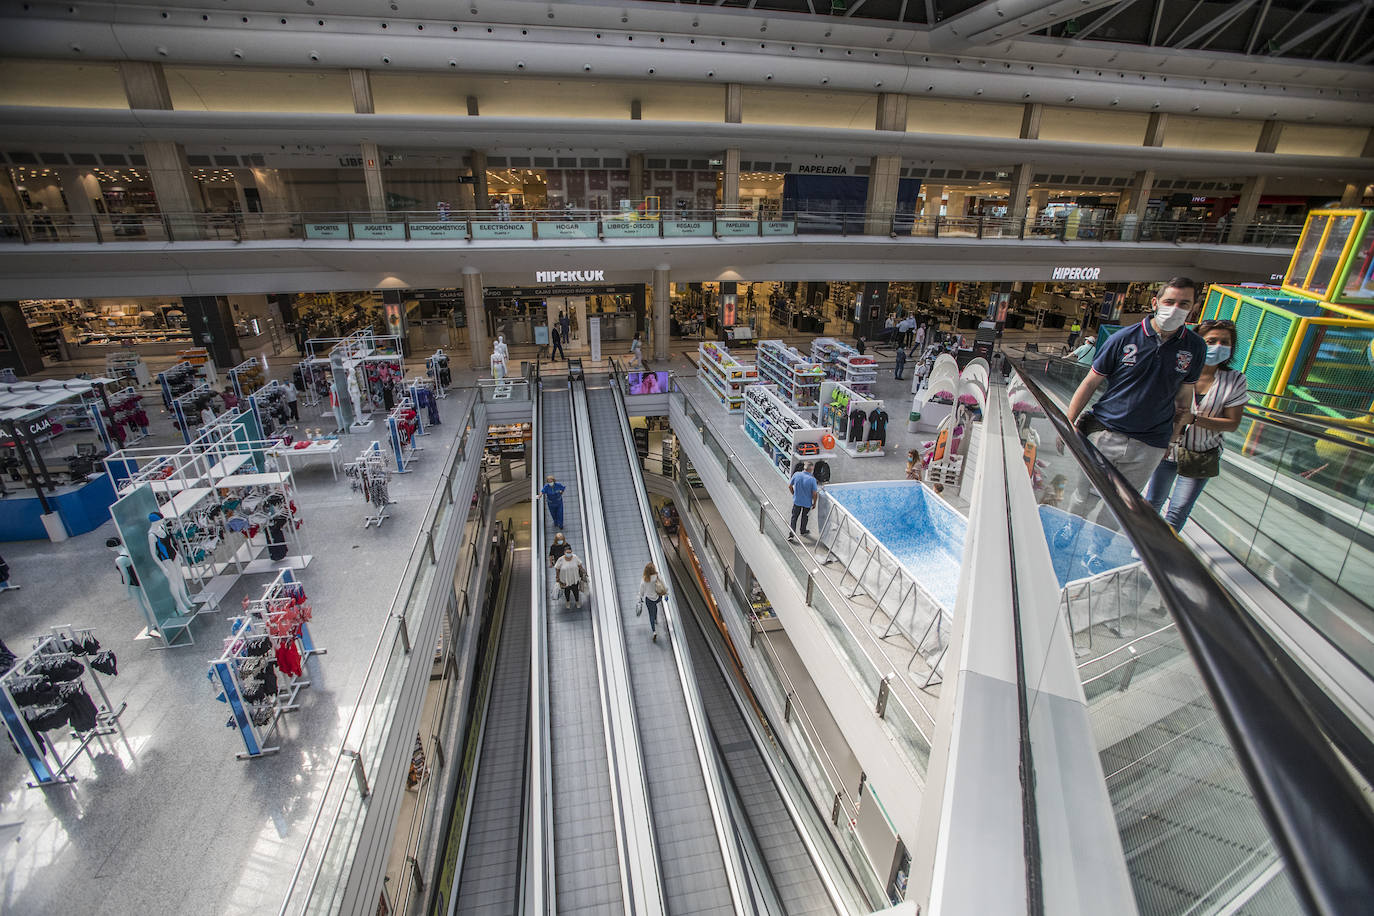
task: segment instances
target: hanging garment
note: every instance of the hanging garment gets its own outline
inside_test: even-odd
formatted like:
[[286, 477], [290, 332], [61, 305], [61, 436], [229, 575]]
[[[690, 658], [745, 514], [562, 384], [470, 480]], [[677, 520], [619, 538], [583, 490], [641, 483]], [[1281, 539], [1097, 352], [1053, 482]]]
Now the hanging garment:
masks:
[[52, 702], [57, 699], [57, 686], [46, 678], [39, 676], [27, 675], [13, 678], [10, 682], [9, 689], [11, 696], [16, 704], [22, 707], [40, 705]]
[[847, 441], [851, 442], [860, 441], [862, 438], [864, 421], [866, 416], [863, 410], [856, 408], [849, 416], [849, 429]]
[[98, 725], [98, 710], [84, 687], [78, 681], [63, 686], [60, 694], [62, 700], [66, 705], [68, 713], [68, 720], [73, 730], [81, 734], [93, 730]]
[[70, 714], [68, 703], [57, 701], [38, 706], [26, 707], [23, 711], [25, 720], [31, 730], [44, 732], [60, 728], [68, 723]]
[[117, 658], [114, 652], [109, 650], [104, 650], [93, 656], [90, 660], [89, 664], [92, 669], [105, 675], [117, 676]]
[[174, 542], [170, 534], [156, 538], [156, 545], [157, 559], [164, 561], [174, 559], [177, 555], [177, 550]]
[[876, 441], [885, 446], [886, 430], [888, 415], [882, 408], [876, 407], [868, 414], [869, 428], [867, 439], [871, 441]]
[[251, 636], [246, 639], [240, 654], [245, 657], [252, 656], [259, 656], [264, 655], [271, 651], [272, 646], [270, 638], [265, 636]]
[[302, 675], [301, 656], [294, 639], [288, 639], [278, 644], [276, 651], [276, 663], [283, 673], [293, 677], [298, 677]]
[[38, 656], [29, 662], [28, 673], [45, 678], [57, 683], [71, 681], [79, 678], [86, 668], [70, 654], [54, 655]]

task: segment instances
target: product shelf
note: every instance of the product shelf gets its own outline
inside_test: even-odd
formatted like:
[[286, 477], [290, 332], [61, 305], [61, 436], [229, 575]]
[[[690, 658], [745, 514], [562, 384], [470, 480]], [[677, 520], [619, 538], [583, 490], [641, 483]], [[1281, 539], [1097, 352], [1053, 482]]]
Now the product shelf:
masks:
[[699, 366], [703, 371], [699, 373], [708, 388], [729, 412], [743, 409], [744, 388], [758, 381], [758, 369], [753, 365], [740, 362], [725, 346], [712, 342], [701, 342], [699, 346]]
[[791, 477], [794, 462], [834, 456], [833, 448], [825, 447], [823, 440], [830, 435], [829, 430], [813, 426], [799, 415], [781, 396], [776, 386], [768, 383], [758, 383], [747, 386], [744, 391], [744, 427], [751, 440], [765, 453], [776, 470], [785, 477]]
[[777, 385], [779, 394], [793, 407], [810, 408], [815, 407], [819, 394], [819, 387], [824, 375], [824, 368], [781, 340], [762, 340], [756, 347], [756, 356], [760, 379]]

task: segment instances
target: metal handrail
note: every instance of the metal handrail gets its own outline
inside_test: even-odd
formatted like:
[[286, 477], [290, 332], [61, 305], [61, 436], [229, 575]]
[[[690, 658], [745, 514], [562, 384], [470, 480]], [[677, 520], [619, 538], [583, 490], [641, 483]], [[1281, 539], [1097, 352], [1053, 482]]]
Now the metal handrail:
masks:
[[[363, 702], [384, 649], [389, 649], [399, 635], [399, 623], [393, 623], [404, 616], [396, 612], [407, 596], [402, 595], [416, 577], [415, 568], [427, 551], [423, 545], [432, 531], [434, 518], [442, 501], [437, 494], [450, 486], [453, 473], [466, 457], [466, 449], [456, 447], [451, 453], [448, 465], [440, 476], [424, 520], [418, 528], [405, 568], [400, 575], [389, 606], [388, 625], [383, 627], [363, 675], [354, 707], [331, 765], [331, 770], [302, 845], [302, 851], [284, 894], [280, 914], [286, 914], [300, 880], [311, 845], [322, 819], [325, 805], [336, 779], [340, 777], [341, 765], [345, 758], [356, 759], [356, 752], [349, 749], [350, 737], [367, 733], [375, 706], [368, 703], [362, 727], [357, 728], [358, 718], [365, 708]], [[307, 894], [312, 893], [323, 865], [323, 855], [311, 875]], [[474, 398], [463, 415], [464, 423], [477, 408], [481, 401]]]
[[[629, 664], [615, 607], [616, 588], [605, 530], [604, 513], [596, 474], [584, 375], [570, 382], [571, 423], [589, 578], [595, 583], [594, 594], [587, 599], [594, 604], [593, 626], [598, 652], [598, 677], [601, 683], [603, 723], [611, 773], [610, 785], [621, 867], [622, 892], [627, 910], [637, 913], [662, 913], [665, 900], [652, 807], [643, 762], [642, 743], [633, 699], [629, 695]], [[614, 625], [602, 626], [601, 615], [617, 617]]]
[[544, 561], [546, 517], [539, 497], [544, 476], [542, 438], [542, 387], [537, 360], [530, 380], [534, 427], [529, 448], [531, 475], [532, 534], [535, 548], [531, 564], [532, 611], [531, 618], [531, 669], [528, 777], [524, 835], [526, 844], [524, 887], [528, 888], [521, 912], [531, 914], [555, 912], [556, 877], [552, 852], [554, 840], [552, 806], [549, 796], [552, 787], [550, 707], [546, 615], [548, 605]]
[[1275, 660], [1280, 651], [1193, 552], [1186, 547], [1132, 485], [1072, 424], [1039, 384], [1023, 375], [1022, 379], [1100, 497], [1131, 535], [1133, 544], [1171, 614], [1214, 703], [1215, 710], [1291, 878], [1293, 889], [1306, 912], [1337, 914], [1359, 911], [1374, 897], [1374, 870], [1368, 867], [1369, 850], [1374, 848], [1374, 814], [1282, 665]]
[[[0, 243], [8, 237], [24, 244], [87, 242], [245, 241], [311, 237], [307, 227], [332, 227], [315, 238], [340, 240], [412, 240], [411, 225], [419, 226], [420, 238], [472, 241], [474, 222], [498, 222], [502, 224], [596, 222], [599, 233], [604, 224], [653, 223], [659, 228], [652, 236], [673, 238], [662, 227], [672, 222], [712, 222], [712, 227], [692, 230], [706, 237], [735, 239], [748, 221], [757, 227], [745, 236], [886, 234], [894, 238], [940, 239], [945, 234], [962, 240], [1051, 239], [1063, 242], [1102, 244], [1106, 242], [1196, 244], [1227, 244], [1237, 227], [1193, 221], [1125, 218], [1079, 222], [1070, 234], [1068, 220], [979, 216], [925, 216], [808, 209], [812, 202], [801, 200], [800, 205], [768, 212], [746, 208], [636, 211], [596, 208], [510, 210], [508, 216], [494, 210], [387, 210], [353, 209], [276, 212], [241, 212], [161, 211], [97, 214], [47, 213], [0, 214]], [[1297, 241], [1303, 226], [1252, 221], [1243, 225], [1240, 244], [1272, 246]], [[549, 240], [567, 238], [557, 231]]]

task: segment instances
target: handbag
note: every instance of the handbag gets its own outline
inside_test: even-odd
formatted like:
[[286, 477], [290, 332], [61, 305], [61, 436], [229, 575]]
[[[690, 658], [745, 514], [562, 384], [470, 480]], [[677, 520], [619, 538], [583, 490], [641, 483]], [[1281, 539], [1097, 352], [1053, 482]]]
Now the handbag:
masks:
[[657, 596], [661, 598], [667, 595], [667, 589], [665, 584], [660, 577], [655, 577], [654, 584], [654, 590]]
[[1221, 445], [1207, 451], [1193, 451], [1179, 444], [1176, 449], [1176, 462], [1178, 475], [1192, 479], [1208, 479], [1219, 476]]

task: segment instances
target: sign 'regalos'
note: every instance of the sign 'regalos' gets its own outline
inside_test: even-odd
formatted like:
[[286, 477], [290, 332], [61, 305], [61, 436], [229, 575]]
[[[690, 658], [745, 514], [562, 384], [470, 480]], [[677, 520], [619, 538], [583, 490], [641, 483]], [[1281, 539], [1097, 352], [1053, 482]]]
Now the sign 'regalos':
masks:
[[1052, 280], [1096, 280], [1100, 278], [1101, 267], [1054, 267], [1052, 271]]

